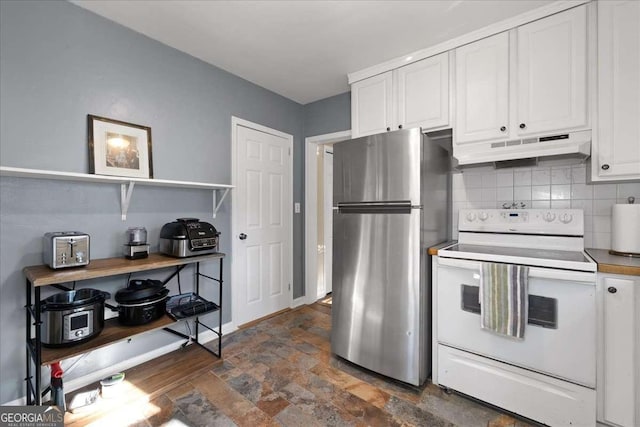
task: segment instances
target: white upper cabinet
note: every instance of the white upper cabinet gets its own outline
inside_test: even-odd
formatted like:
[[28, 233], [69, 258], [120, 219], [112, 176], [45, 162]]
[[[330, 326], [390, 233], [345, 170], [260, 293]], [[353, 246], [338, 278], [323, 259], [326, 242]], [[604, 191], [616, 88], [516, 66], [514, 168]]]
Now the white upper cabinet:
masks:
[[356, 82], [351, 85], [352, 107], [352, 137], [364, 136], [402, 128], [421, 127], [425, 129], [443, 128], [449, 126], [449, 53], [445, 53], [419, 61], [403, 67]]
[[395, 70], [397, 117], [397, 125], [406, 128], [420, 127], [427, 129], [449, 126], [449, 66], [448, 53], [444, 53], [400, 68]]
[[482, 141], [503, 138], [508, 134], [509, 116], [509, 34], [505, 32], [456, 49], [455, 53], [456, 61], [456, 107], [454, 133], [456, 142], [460, 143], [476, 141]]
[[358, 137], [385, 132], [391, 128], [393, 124], [393, 110], [392, 99], [393, 95], [392, 72], [391, 71], [354, 83], [351, 87], [351, 93], [352, 101], [351, 105], [352, 123], [352, 137]]
[[587, 93], [587, 10], [583, 5], [461, 47], [455, 50], [456, 68], [456, 111], [454, 131], [454, 139], [457, 144], [470, 142], [518, 139], [527, 136], [548, 134], [560, 131], [585, 129], [589, 127]]
[[566, 129], [586, 127], [588, 123], [587, 92], [587, 21], [586, 6], [582, 6], [522, 26], [516, 29], [517, 45], [516, 85], [517, 89], [517, 110], [514, 117], [518, 119], [512, 126], [520, 136], [546, 133]]
[[597, 3], [598, 31], [598, 94], [597, 131], [594, 136], [591, 163], [592, 181], [607, 181], [640, 179], [640, 3], [636, 0], [626, 1], [601, 1]]

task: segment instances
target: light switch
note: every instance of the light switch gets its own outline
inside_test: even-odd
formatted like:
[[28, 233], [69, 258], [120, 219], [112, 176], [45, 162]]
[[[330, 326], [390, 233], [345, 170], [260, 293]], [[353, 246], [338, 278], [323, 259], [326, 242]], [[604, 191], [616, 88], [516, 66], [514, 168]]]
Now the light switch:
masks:
[[296, 213], [300, 213], [301, 209], [300, 203], [299, 202], [295, 202], [294, 205], [294, 212]]

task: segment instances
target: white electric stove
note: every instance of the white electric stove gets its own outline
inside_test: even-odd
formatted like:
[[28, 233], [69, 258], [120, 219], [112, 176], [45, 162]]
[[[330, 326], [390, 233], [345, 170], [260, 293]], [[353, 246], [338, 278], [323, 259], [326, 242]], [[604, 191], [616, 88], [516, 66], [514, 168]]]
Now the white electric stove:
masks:
[[[548, 425], [595, 425], [596, 339], [596, 263], [584, 252], [584, 226], [582, 210], [529, 210], [461, 209], [458, 220], [459, 242], [439, 250], [434, 260], [434, 343], [433, 382], [471, 396]], [[528, 265], [528, 316], [524, 339], [520, 341], [483, 330], [480, 325], [479, 282], [482, 262]]]

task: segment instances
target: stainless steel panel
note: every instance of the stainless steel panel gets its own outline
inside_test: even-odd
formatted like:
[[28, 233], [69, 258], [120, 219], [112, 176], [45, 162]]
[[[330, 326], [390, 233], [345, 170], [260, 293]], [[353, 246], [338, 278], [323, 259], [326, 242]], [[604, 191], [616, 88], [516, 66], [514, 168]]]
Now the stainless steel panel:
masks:
[[422, 136], [419, 128], [402, 130], [345, 141], [334, 144], [334, 179], [333, 183], [334, 206], [341, 202], [386, 201], [410, 200], [412, 205], [420, 205], [420, 166], [422, 143]]
[[420, 385], [426, 378], [427, 367], [428, 357], [420, 352], [421, 336], [430, 326], [421, 322], [421, 301], [425, 300], [426, 286], [420, 281], [420, 209], [411, 209], [410, 213], [377, 214], [371, 213], [342, 213], [334, 211], [334, 222], [332, 334], [331, 338], [332, 350], [335, 354], [366, 368], [411, 384]]
[[451, 141], [450, 137], [433, 138], [429, 135], [424, 135], [421, 168], [421, 204], [423, 208], [423, 215], [421, 241], [424, 249], [445, 241], [450, 238], [452, 228], [450, 211], [451, 201], [451, 174], [451, 161], [450, 154], [447, 150], [450, 146]]

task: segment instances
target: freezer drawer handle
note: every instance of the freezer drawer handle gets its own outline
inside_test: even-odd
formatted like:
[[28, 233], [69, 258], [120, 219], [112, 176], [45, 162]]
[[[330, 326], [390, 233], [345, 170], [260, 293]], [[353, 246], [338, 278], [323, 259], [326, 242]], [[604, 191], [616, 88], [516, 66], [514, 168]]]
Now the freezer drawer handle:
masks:
[[345, 214], [379, 213], [392, 214], [406, 214], [411, 213], [412, 206], [410, 201], [389, 201], [387, 202], [346, 202], [338, 203], [338, 212]]

